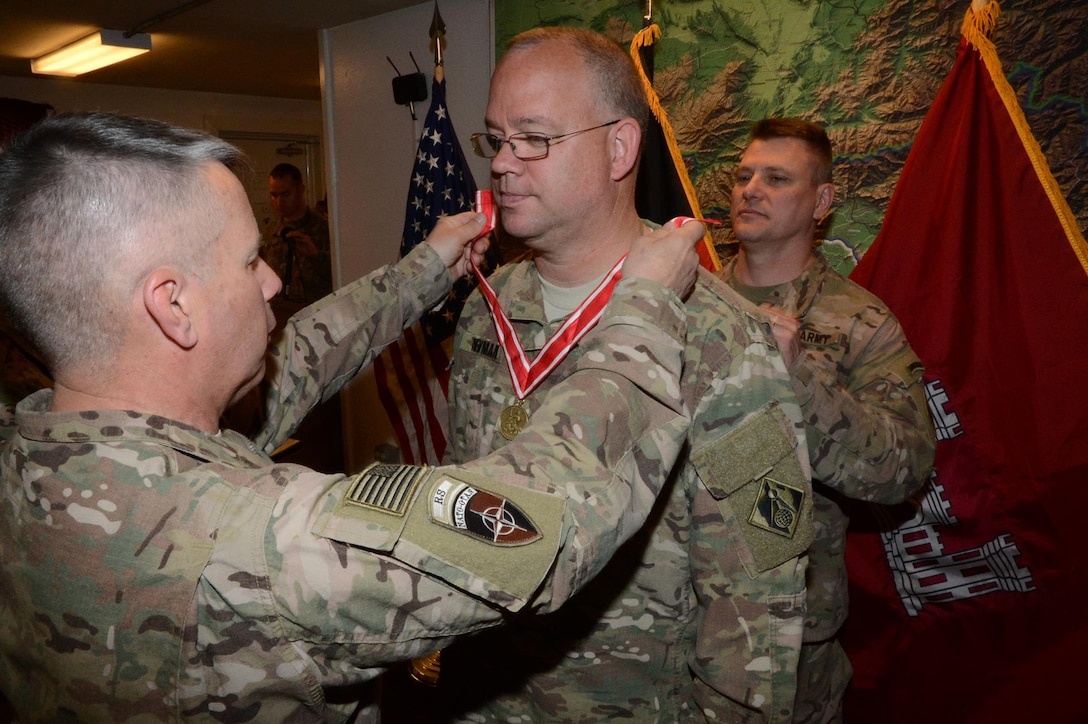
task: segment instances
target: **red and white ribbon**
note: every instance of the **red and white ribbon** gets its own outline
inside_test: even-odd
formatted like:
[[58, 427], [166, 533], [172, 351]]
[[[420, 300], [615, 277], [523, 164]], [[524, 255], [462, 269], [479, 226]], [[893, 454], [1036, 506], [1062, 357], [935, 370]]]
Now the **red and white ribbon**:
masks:
[[621, 269], [625, 254], [606, 275], [602, 281], [568, 317], [557, 331], [545, 344], [531, 362], [527, 358], [525, 351], [507, 315], [502, 309], [494, 290], [475, 264], [473, 269], [494, 320], [499, 343], [504, 352], [516, 396], [520, 399], [525, 399], [567, 355], [599, 320], [621, 276]]
[[[617, 262], [600, 283], [567, 318], [558, 330], [544, 345], [534, 359], [530, 362], [508, 316], [502, 309], [494, 289], [474, 263], [472, 267], [495, 323], [498, 340], [503, 350], [514, 388], [515, 395], [520, 399], [525, 399], [567, 355], [600, 319], [617, 283], [621, 278], [621, 269], [626, 253]], [[495, 216], [491, 191], [477, 191], [477, 212], [487, 214], [493, 227]]]

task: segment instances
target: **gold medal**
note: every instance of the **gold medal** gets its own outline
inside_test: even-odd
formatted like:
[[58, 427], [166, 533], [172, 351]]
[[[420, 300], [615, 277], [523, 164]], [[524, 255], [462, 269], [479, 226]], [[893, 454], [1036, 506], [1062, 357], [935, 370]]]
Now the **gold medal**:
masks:
[[513, 440], [524, 428], [528, 422], [529, 416], [523, 406], [525, 400], [519, 400], [514, 404], [507, 407], [501, 412], [499, 423], [499, 432], [508, 440]]

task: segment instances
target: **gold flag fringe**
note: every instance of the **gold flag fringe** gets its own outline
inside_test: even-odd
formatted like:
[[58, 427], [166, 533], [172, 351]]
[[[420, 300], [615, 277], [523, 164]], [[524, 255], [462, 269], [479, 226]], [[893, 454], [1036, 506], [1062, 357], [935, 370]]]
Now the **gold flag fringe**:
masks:
[[1067, 240], [1088, 275], [1088, 245], [1078, 227], [1073, 213], [1049, 167], [1042, 150], [1031, 131], [1029, 125], [1013, 89], [1005, 76], [995, 46], [989, 38], [996, 24], [1000, 11], [997, 1], [992, 0], [980, 8], [974, 6], [982, 4], [976, 0], [966, 12], [961, 32], [964, 38], [979, 54], [1010, 117], [1040, 181], [1066, 234]]
[[[694, 188], [688, 174], [671, 124], [656, 92], [644, 69], [639, 52], [639, 48], [652, 46], [661, 36], [661, 31], [656, 22], [637, 32], [631, 42], [630, 53], [639, 73], [650, 109], [661, 128], [673, 163], [675, 167], [694, 217], [702, 219], [702, 214]], [[703, 241], [714, 271], [720, 270], [722, 265], [708, 231]]]

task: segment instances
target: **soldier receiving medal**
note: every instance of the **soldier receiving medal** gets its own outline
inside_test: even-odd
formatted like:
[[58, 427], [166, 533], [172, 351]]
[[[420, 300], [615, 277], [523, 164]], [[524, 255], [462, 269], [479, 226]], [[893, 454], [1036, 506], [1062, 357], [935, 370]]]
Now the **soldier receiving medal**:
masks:
[[[465, 720], [592, 721], [621, 716], [634, 721], [680, 721], [693, 712], [725, 722], [749, 717], [782, 723], [790, 719], [804, 606], [805, 552], [812, 538], [812, 498], [801, 415], [782, 360], [757, 311], [709, 273], [701, 273], [683, 304], [688, 322], [680, 393], [694, 418], [685, 438], [685, 453], [675, 464], [664, 460], [650, 430], [640, 441], [639, 469], [661, 480], [664, 490], [649, 521], [567, 608], [538, 621], [513, 615], [509, 632], [486, 633], [443, 650], [440, 687], [443, 716]], [[451, 441], [455, 460], [467, 461], [535, 439], [541, 398], [596, 354], [578, 339], [591, 326], [620, 269], [625, 284], [633, 241], [658, 227], [640, 218], [634, 207], [634, 183], [649, 110], [640, 80], [627, 51], [596, 33], [574, 28], [540, 28], [515, 37], [492, 76], [484, 130], [471, 136], [475, 153], [491, 159], [491, 187], [503, 232], [527, 246], [531, 257], [499, 268], [469, 298], [459, 320], [450, 385]], [[556, 431], [565, 441], [624, 435], [628, 422], [605, 411], [618, 391], [605, 375], [588, 395], [571, 402]], [[654, 364], [643, 349], [615, 346], [612, 353], [637, 363]], [[574, 487], [571, 495], [600, 494]]]

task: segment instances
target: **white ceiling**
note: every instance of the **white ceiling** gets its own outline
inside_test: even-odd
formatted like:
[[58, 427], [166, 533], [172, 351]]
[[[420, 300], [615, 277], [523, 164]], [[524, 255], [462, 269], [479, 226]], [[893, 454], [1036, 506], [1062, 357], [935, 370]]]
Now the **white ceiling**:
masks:
[[71, 80], [77, 82], [319, 100], [318, 31], [417, 4], [418, 0], [0, 0], [0, 75], [31, 76], [29, 60], [66, 44], [100, 28], [146, 32], [152, 36], [152, 52]]

